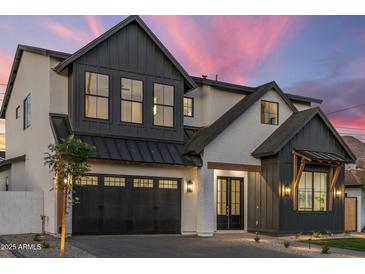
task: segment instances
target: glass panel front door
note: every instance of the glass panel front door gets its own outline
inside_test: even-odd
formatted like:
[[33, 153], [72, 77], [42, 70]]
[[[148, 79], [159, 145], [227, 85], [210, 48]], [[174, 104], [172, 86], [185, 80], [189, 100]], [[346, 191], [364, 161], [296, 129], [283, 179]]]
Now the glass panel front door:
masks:
[[243, 229], [243, 178], [222, 177], [218, 177], [217, 180], [217, 229], [223, 230], [226, 229]]

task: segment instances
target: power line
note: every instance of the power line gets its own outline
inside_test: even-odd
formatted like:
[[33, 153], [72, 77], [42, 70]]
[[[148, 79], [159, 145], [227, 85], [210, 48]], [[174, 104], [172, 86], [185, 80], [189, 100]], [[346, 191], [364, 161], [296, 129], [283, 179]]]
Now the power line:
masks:
[[326, 113], [326, 115], [330, 115], [341, 112], [356, 108], [365, 106], [365, 104], [358, 104], [360, 105], [356, 105], [352, 106], [342, 109], [339, 110]]

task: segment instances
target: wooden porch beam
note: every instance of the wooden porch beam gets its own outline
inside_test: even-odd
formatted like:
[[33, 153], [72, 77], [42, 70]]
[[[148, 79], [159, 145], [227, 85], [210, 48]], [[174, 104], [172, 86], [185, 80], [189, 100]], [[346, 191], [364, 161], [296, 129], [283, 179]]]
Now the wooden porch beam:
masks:
[[305, 165], [307, 162], [306, 158], [302, 158], [300, 166], [298, 171], [298, 157], [302, 157], [296, 153], [294, 151], [293, 156], [293, 173], [292, 192], [293, 206], [293, 210], [296, 210], [297, 208], [297, 187], [301, 178], [303, 172], [305, 167]]
[[332, 210], [333, 206], [334, 192], [336, 184], [337, 181], [340, 174], [341, 169], [341, 165], [337, 165], [334, 173], [333, 174], [333, 170], [331, 167], [330, 181], [329, 198], [329, 210]]

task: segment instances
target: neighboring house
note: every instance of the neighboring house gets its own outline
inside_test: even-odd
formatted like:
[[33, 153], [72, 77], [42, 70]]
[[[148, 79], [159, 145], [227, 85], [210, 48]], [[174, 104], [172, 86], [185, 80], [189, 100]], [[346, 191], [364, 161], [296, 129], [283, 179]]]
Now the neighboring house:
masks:
[[69, 215], [69, 228], [72, 233], [176, 233], [211, 236], [218, 230], [243, 230], [277, 234], [321, 230], [344, 231], [344, 164], [355, 161], [355, 157], [320, 109], [311, 107], [311, 103], [321, 103], [322, 100], [284, 93], [276, 83], [272, 82], [256, 87], [248, 87], [190, 76], [138, 16], [131, 16], [73, 54], [69, 54], [22, 45], [18, 47], [1, 111], [1, 118], [6, 118], [6, 136], [7, 160], [0, 173], [9, 175], [9, 190], [44, 190], [44, 213], [47, 217], [46, 230], [50, 233], [57, 233], [60, 225], [57, 198], [53, 175], [44, 164], [44, 155], [50, 143], [59, 142], [72, 132], [84, 141], [96, 147], [96, 152], [90, 155], [90, 173], [76, 189], [81, 204], [75, 205]]
[[355, 230], [359, 232], [365, 231], [365, 189], [360, 177], [361, 172], [364, 176], [363, 170], [359, 170], [348, 168], [345, 172], [345, 195], [348, 200], [346, 204], [349, 208], [345, 215], [348, 214], [350, 219], [349, 222], [350, 226], [354, 226]]

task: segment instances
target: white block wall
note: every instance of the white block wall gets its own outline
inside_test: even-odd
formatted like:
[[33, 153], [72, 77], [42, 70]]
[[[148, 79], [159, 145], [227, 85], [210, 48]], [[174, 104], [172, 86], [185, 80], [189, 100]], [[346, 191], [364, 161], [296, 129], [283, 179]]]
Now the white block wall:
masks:
[[42, 225], [40, 215], [43, 215], [43, 192], [39, 191], [0, 191], [0, 235], [34, 233], [40, 233], [42, 229]]

